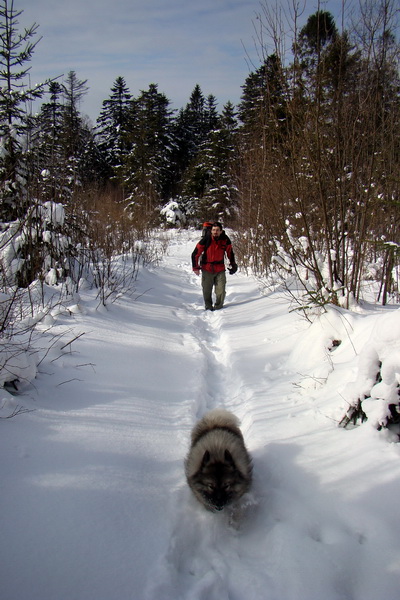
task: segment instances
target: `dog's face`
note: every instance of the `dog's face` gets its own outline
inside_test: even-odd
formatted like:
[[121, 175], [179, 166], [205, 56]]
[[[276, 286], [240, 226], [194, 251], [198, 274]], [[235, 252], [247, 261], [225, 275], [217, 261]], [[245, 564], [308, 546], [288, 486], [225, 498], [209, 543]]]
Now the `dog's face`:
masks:
[[246, 483], [243, 477], [236, 467], [233, 459], [229, 451], [225, 450], [224, 457], [224, 461], [218, 460], [214, 460], [209, 451], [205, 451], [200, 469], [193, 478], [192, 485], [195, 492], [198, 497], [207, 508], [214, 511], [220, 511], [226, 506], [242, 495], [245, 491]]

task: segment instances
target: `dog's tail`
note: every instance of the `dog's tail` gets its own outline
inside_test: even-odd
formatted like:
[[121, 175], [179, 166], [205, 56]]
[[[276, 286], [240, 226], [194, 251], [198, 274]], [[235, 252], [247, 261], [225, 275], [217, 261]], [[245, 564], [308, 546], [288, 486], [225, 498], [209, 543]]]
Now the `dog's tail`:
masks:
[[224, 409], [217, 408], [207, 413], [197, 424], [194, 428], [191, 435], [192, 445], [195, 445], [198, 440], [211, 430], [216, 429], [224, 429], [229, 431], [236, 435], [243, 440], [243, 437], [239, 427], [239, 419], [232, 413]]

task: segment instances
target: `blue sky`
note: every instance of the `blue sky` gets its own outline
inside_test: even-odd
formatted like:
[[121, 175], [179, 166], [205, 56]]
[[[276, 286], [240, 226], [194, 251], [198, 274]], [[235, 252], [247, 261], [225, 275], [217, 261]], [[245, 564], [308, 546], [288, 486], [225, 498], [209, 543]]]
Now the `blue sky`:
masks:
[[[88, 79], [89, 91], [80, 109], [94, 121], [100, 113], [102, 101], [109, 97], [111, 88], [117, 76], [123, 76], [132, 95], [136, 96], [151, 83], [158, 83], [158, 89], [170, 99], [173, 108], [179, 109], [186, 104], [195, 85], [199, 84], [205, 96], [212, 94], [217, 97], [219, 109], [230, 99], [235, 105], [240, 100], [241, 88], [249, 72], [260, 65], [255, 42], [258, 14], [262, 13], [262, 5], [270, 3], [257, 0], [15, 0], [15, 8], [24, 12], [19, 19], [20, 28], [37, 22], [42, 40], [37, 44], [31, 65], [31, 84], [37, 83], [75, 70], [79, 79]], [[306, 15], [312, 14], [317, 9], [317, 1], [306, 0]], [[323, 4], [330, 11], [341, 0], [329, 0]], [[270, 6], [281, 5], [273, 0]]]

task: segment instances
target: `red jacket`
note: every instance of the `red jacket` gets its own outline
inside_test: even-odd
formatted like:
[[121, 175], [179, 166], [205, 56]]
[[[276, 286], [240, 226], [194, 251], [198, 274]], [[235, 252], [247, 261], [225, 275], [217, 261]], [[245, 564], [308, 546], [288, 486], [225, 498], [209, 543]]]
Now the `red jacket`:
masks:
[[[210, 243], [204, 236], [197, 244], [192, 254], [192, 266], [194, 270], [200, 268], [203, 270], [213, 273], [217, 273], [225, 270], [224, 259], [226, 255], [232, 267], [235, 263], [235, 258], [230, 239], [223, 230], [218, 240], [215, 240], [211, 237]], [[200, 265], [199, 267], [199, 260], [201, 256]]]

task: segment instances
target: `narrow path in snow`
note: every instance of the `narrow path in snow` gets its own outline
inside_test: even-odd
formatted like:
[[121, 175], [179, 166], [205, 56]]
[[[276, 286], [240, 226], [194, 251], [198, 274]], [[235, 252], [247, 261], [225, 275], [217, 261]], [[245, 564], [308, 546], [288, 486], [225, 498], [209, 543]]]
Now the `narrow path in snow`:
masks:
[[[175, 276], [182, 280], [182, 287], [196, 290], [197, 300], [186, 303], [176, 314], [187, 326], [196, 347], [199, 388], [194, 400], [192, 425], [209, 410], [221, 406], [237, 414], [242, 422], [242, 429], [247, 443], [251, 445], [251, 436], [254, 432], [254, 420], [260, 418], [264, 424], [267, 411], [282, 413], [280, 405], [274, 400], [266, 410], [271, 386], [273, 379], [279, 384], [279, 371], [282, 359], [279, 353], [279, 342], [294, 332], [277, 329], [276, 337], [262, 341], [270, 344], [271, 350], [266, 369], [265, 348], [259, 348], [260, 317], [268, 319], [268, 312], [286, 312], [286, 307], [278, 297], [273, 303], [264, 299], [255, 280], [241, 276], [228, 277], [226, 305], [223, 310], [212, 313], [204, 310], [200, 282], [190, 271], [190, 266], [179, 261]], [[188, 488], [178, 489], [173, 498], [173, 523], [165, 555], [160, 558], [153, 581], [147, 590], [146, 600], [173, 600], [177, 598], [199, 600], [249, 599], [258, 600], [265, 597], [265, 557], [255, 558], [249, 546], [243, 547], [243, 537], [255, 536], [259, 525], [257, 504], [261, 499], [252, 493], [243, 507], [243, 523], [236, 521], [229, 509], [223, 514], [209, 514], [192, 498]], [[291, 385], [286, 376], [279, 393], [289, 394]], [[243, 571], [243, 563], [254, 559], [254, 569], [248, 563]], [[262, 401], [257, 409], [257, 394], [262, 394]]]

